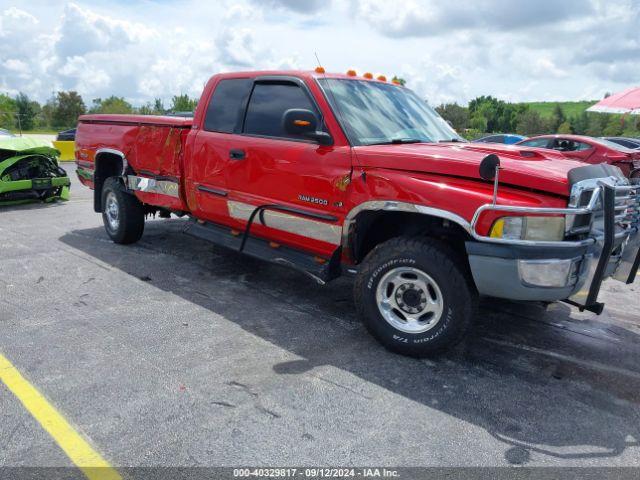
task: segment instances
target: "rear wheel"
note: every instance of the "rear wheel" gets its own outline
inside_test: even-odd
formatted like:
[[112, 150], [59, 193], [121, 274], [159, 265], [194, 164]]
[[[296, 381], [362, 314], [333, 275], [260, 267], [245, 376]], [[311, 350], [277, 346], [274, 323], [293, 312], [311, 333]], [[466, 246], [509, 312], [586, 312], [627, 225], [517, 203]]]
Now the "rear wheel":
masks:
[[420, 357], [439, 352], [452, 346], [461, 340], [470, 327], [476, 303], [476, 293], [467, 278], [458, 256], [443, 244], [431, 239], [399, 237], [380, 244], [370, 252], [363, 262], [354, 286], [355, 302], [360, 317], [369, 331], [387, 348], [401, 354]]
[[117, 177], [110, 177], [104, 181], [102, 193], [102, 199], [103, 211], [102, 216], [105, 229], [110, 238], [116, 243], [121, 244], [129, 244], [137, 242], [142, 236], [144, 229], [144, 208], [141, 202], [133, 195], [127, 192], [121, 182]]

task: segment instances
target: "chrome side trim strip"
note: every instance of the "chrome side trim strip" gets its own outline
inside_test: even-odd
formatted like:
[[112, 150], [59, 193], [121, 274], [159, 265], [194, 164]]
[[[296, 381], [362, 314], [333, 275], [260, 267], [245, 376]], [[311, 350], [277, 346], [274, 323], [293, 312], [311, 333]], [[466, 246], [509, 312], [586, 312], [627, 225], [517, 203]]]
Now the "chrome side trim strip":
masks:
[[[335, 245], [339, 245], [341, 236], [342, 229], [340, 225], [320, 221], [296, 215], [278, 211], [265, 210], [254, 223], [258, 222], [268, 227], [321, 241]], [[227, 204], [230, 217], [240, 220], [247, 221], [257, 206], [236, 201], [228, 201]]]
[[127, 187], [132, 190], [165, 195], [170, 196], [175, 198], [179, 198], [179, 183], [167, 180], [158, 180], [151, 178], [137, 176], [131, 175], [127, 175]]

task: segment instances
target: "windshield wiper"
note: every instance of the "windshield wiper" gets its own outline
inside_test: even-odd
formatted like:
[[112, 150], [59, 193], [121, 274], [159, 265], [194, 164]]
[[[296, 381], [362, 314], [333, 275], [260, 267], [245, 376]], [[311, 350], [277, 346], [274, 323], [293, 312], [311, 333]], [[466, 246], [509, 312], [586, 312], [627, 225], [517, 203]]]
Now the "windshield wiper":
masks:
[[422, 139], [410, 138], [395, 138], [387, 141], [381, 142], [370, 143], [366, 145], [378, 145], [399, 144], [423, 143], [428, 142], [428, 141]]
[[451, 139], [439, 140], [439, 143], [469, 143], [458, 138], [453, 138]]

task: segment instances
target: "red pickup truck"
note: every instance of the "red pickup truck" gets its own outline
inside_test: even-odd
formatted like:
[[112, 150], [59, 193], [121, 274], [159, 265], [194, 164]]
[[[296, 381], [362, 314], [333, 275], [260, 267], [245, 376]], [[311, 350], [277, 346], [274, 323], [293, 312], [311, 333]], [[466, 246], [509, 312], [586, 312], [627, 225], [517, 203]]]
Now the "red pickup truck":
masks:
[[227, 73], [213, 76], [206, 85], [193, 119], [129, 115], [87, 115], [80, 117], [76, 139], [77, 174], [82, 183], [94, 189], [94, 210], [102, 214], [107, 233], [116, 243], [129, 244], [142, 237], [146, 214], [189, 216], [186, 233], [262, 259], [298, 268], [322, 284], [344, 274], [353, 275], [356, 310], [371, 333], [389, 349], [412, 356], [431, 354], [455, 344], [470, 327], [478, 295], [526, 301], [563, 301], [599, 313], [603, 305], [596, 300], [602, 281], [610, 276], [631, 284], [640, 263], [639, 187], [612, 165], [588, 165], [567, 159], [557, 152], [526, 147], [465, 143], [435, 111], [410, 90], [380, 77], [330, 74], [318, 72], [282, 71]]

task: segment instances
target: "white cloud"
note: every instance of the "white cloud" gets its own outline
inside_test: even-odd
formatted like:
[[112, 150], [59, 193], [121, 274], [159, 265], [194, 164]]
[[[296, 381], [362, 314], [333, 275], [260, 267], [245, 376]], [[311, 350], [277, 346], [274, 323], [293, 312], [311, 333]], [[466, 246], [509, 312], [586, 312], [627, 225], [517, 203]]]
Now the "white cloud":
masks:
[[93, 98], [114, 95], [123, 96], [136, 104], [181, 93], [197, 96], [208, 78], [216, 72], [243, 69], [309, 69], [315, 67], [315, 51], [329, 71], [343, 71], [355, 65], [359, 71], [379, 71], [390, 77], [397, 74], [408, 79], [409, 85], [433, 104], [445, 101], [465, 102], [480, 94], [490, 94], [513, 100], [572, 99], [599, 92], [621, 90], [638, 82], [640, 75], [640, 39], [637, 28], [640, 23], [640, 3], [634, 0], [578, 0], [519, 2], [508, 0], [479, 0], [462, 4], [448, 0], [338, 0], [330, 1], [264, 0], [222, 0], [216, 3], [197, 0], [150, 2], [103, 0], [89, 4], [82, 0], [60, 4], [43, 0], [34, 0], [19, 7], [4, 4], [7, 0], [0, 1], [0, 90], [13, 94], [22, 91], [42, 102], [58, 89], [76, 89], [89, 104]]
[[544, 56], [535, 59], [535, 60], [531, 66], [534, 73], [539, 76], [547, 76], [555, 78], [560, 78], [567, 77], [568, 73], [564, 70], [560, 68], [549, 58]]
[[447, 0], [406, 0], [401, 3], [376, 0], [353, 0], [356, 14], [386, 35], [393, 37], [425, 37], [469, 29], [497, 29], [508, 30], [537, 27], [583, 17], [593, 12], [590, 3], [580, 0], [538, 0], [534, 2], [516, 2], [512, 0], [476, 0], [464, 3]]
[[331, 1], [329, 0], [251, 0], [257, 5], [266, 5], [269, 7], [283, 8], [291, 10], [298, 13], [307, 14], [311, 14], [316, 12], [322, 8], [329, 9]]

